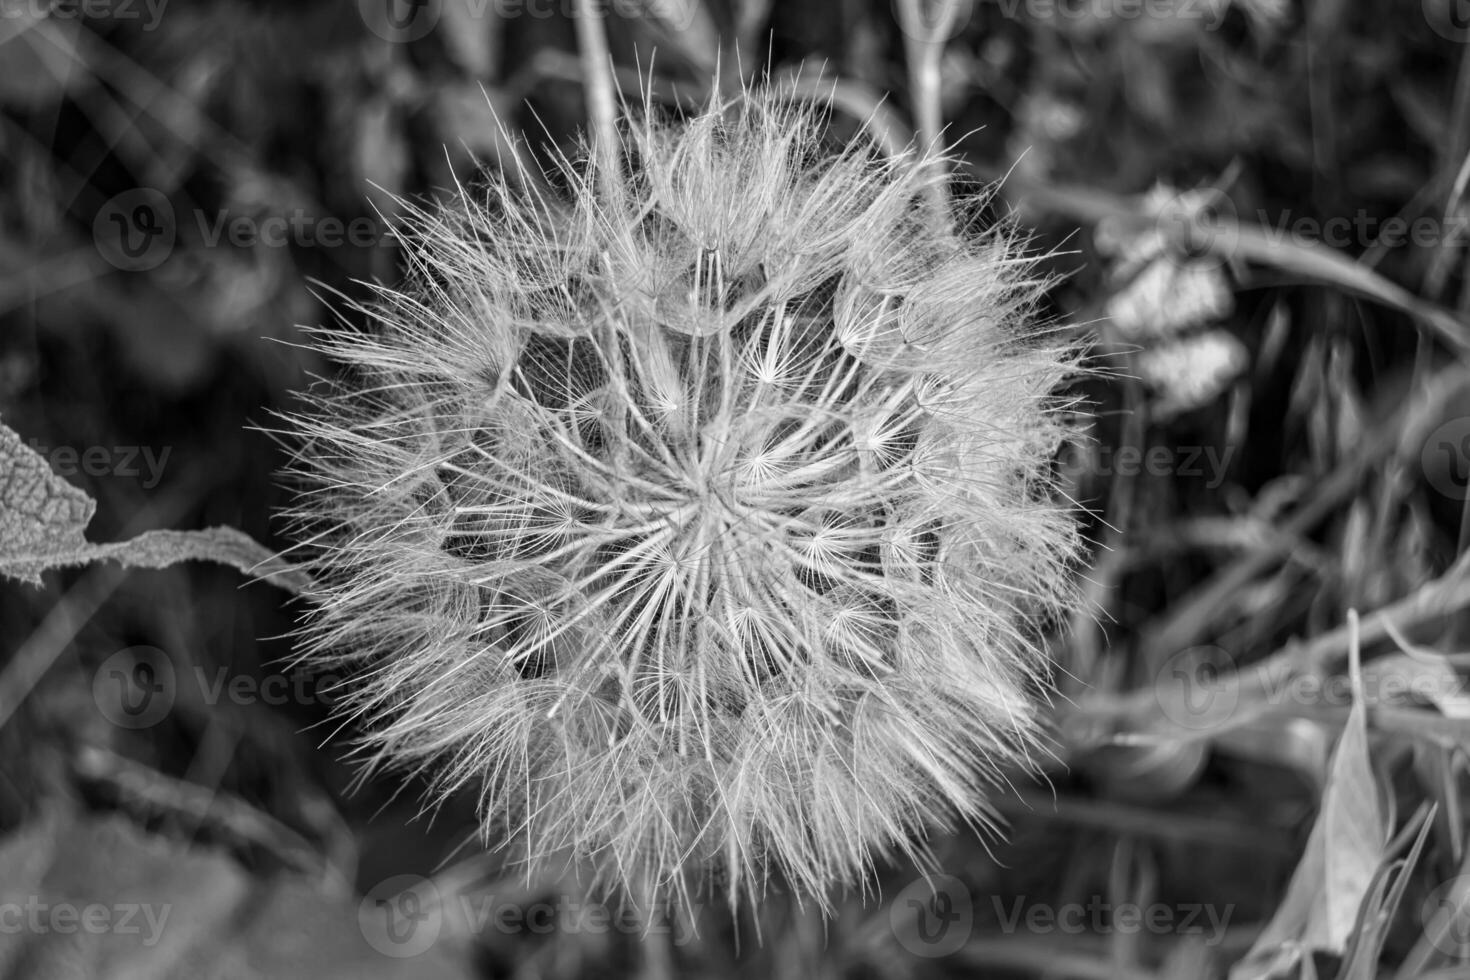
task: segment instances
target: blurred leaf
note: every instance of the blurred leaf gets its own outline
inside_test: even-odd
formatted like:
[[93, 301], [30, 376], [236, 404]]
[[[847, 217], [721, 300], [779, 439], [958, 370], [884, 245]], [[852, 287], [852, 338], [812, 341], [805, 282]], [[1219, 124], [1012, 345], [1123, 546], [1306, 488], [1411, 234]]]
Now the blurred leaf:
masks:
[[1423, 659], [1410, 654], [1397, 654], [1377, 659], [1372, 665], [1375, 672], [1379, 675], [1375, 686], [1381, 689], [1421, 695], [1431, 702], [1446, 718], [1470, 719], [1470, 693], [1466, 693], [1464, 682], [1446, 660]]
[[1387, 833], [1368, 749], [1366, 714], [1358, 665], [1356, 615], [1349, 614], [1353, 636], [1352, 655], [1355, 700], [1337, 747], [1319, 814], [1281, 905], [1246, 957], [1230, 973], [1232, 980], [1247, 980], [1294, 975], [1296, 966], [1318, 951], [1341, 956], [1356, 924], [1359, 912], [1384, 859]]
[[467, 72], [477, 78], [487, 79], [496, 74], [498, 66], [497, 38], [503, 27], [503, 20], [496, 12], [496, 8], [488, 7], [479, 0], [444, 0], [441, 15], [441, 33], [451, 58]]
[[432, 980], [473, 977], [475, 972], [440, 947], [405, 959], [380, 952], [359, 920], [360, 908], [342, 886], [297, 875], [278, 875], [266, 881], [255, 880], [223, 854], [144, 834], [121, 817], [74, 818], [52, 811], [0, 843], [0, 903], [22, 914], [0, 932], [0, 980], [319, 980]]
[[1080, 762], [1091, 780], [1095, 781], [1100, 791], [1107, 796], [1132, 801], [1156, 803], [1179, 797], [1197, 782], [1209, 753], [1209, 745], [1205, 740], [1183, 741], [1170, 740], [1134, 745], [1105, 745]]
[[739, 50], [743, 52], [756, 50], [760, 47], [759, 39], [763, 30], [770, 22], [774, 0], [734, 0], [736, 26], [735, 33]]
[[[404, 193], [406, 175], [410, 166], [410, 158], [392, 100], [379, 95], [363, 101], [354, 112], [345, 115], [341, 123], [349, 129], [347, 162], [349, 178], [353, 186], [360, 187], [375, 210], [388, 217], [396, 214], [399, 206], [398, 197]], [[443, 142], [450, 143], [452, 139], [446, 134]], [[453, 86], [445, 86], [446, 90], [453, 90]]]
[[1177, 940], [1169, 949], [1157, 974], [1161, 977], [1172, 978], [1196, 978], [1208, 980], [1222, 975], [1218, 961], [1205, 941], [1196, 936], [1184, 936]]
[[1375, 660], [1375, 666], [1391, 674], [1403, 690], [1414, 693], [1421, 693], [1448, 718], [1470, 718], [1470, 697], [1455, 665], [1465, 663], [1466, 654], [1445, 653], [1411, 644], [1391, 622], [1384, 626], [1388, 636], [1403, 653]]
[[669, 43], [699, 74], [707, 76], [714, 70], [720, 52], [719, 29], [703, 0], [639, 0], [638, 4], [644, 17], [638, 21], [653, 28], [655, 33]]
[[0, 62], [5, 65], [0, 74], [0, 104], [33, 109], [53, 104], [68, 94], [75, 81], [84, 76], [84, 66], [76, 47], [79, 22], [75, 19], [47, 18], [41, 4], [13, 5], [7, 4], [0, 19]]
[[1386, 864], [1380, 869], [1369, 900], [1364, 903], [1363, 914], [1350, 944], [1337, 980], [1373, 980], [1377, 975], [1378, 960], [1390, 926], [1405, 893], [1411, 876], [1433, 827], [1436, 807], [1426, 802], [1411, 818], [1399, 836], [1400, 841], [1412, 833], [1414, 842], [1407, 857]]
[[[1067, 215], [1091, 223], [1112, 222], [1106, 233], [1111, 236], [1151, 234], [1163, 228], [1181, 251], [1204, 249], [1219, 259], [1245, 265], [1256, 264], [1312, 282], [1325, 284], [1398, 310], [1432, 330], [1453, 351], [1462, 357], [1470, 356], [1470, 344], [1459, 315], [1441, 305], [1419, 297], [1341, 251], [1317, 242], [1282, 240], [1278, 231], [1222, 214], [1212, 219], [1211, 233], [1201, 241], [1188, 222], [1162, 221], [1158, 205], [1148, 197], [1124, 198], [1090, 187], [1070, 186], [1026, 178], [1023, 171], [1006, 179], [1007, 192], [1018, 200], [1020, 207]], [[1006, 174], [964, 161], [962, 165], [985, 180], [997, 180]]]
[[505, 121], [513, 115], [513, 106], [506, 105], [499, 90], [471, 83], [445, 84], [436, 90], [433, 97], [433, 113], [438, 139], [445, 145], [445, 152], [437, 157], [436, 162], [443, 162], [453, 170], [438, 175], [441, 183], [448, 185], [468, 171], [472, 165], [495, 165], [514, 182], [524, 178], [529, 163], [523, 160]]
[[1232, 243], [1238, 258], [1336, 287], [1348, 293], [1364, 296], [1388, 307], [1397, 309], [1432, 329], [1454, 351], [1463, 357], [1470, 351], [1470, 343], [1465, 338], [1465, 329], [1458, 315], [1447, 309], [1413, 294], [1340, 251], [1318, 243], [1281, 242], [1259, 225], [1242, 223], [1235, 230]]

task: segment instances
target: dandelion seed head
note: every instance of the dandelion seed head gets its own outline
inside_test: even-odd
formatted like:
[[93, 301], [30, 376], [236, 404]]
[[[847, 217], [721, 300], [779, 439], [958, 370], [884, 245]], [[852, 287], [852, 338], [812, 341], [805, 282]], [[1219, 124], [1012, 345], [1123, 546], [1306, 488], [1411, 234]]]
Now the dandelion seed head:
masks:
[[298, 421], [305, 491], [296, 514], [323, 583], [305, 635], [304, 656], [353, 674], [341, 708], [360, 728], [368, 772], [386, 766], [428, 776], [436, 794], [478, 791], [489, 838], [518, 842], [530, 862], [586, 858], [612, 882], [682, 895], [712, 868], [733, 893], [758, 893], [773, 876], [819, 901], [890, 854], [922, 855], [924, 829], [937, 818], [989, 824], [988, 794], [1035, 751], [1034, 700], [1046, 674], [1035, 623], [1071, 601], [1072, 517], [1050, 494], [1049, 461], [1062, 434], [1057, 390], [1074, 356], [1034, 327], [1035, 272], [1006, 228], [960, 230], [931, 211], [934, 168], [920, 157], [886, 161], [864, 144], [829, 149], [817, 117], [754, 94], [677, 125], [648, 120], [626, 126], [622, 175], [598, 173], [595, 153], [564, 172], [566, 190], [553, 198], [498, 185], [435, 210], [410, 210], [408, 283], [367, 305], [374, 331], [322, 330], [320, 346], [348, 368]]

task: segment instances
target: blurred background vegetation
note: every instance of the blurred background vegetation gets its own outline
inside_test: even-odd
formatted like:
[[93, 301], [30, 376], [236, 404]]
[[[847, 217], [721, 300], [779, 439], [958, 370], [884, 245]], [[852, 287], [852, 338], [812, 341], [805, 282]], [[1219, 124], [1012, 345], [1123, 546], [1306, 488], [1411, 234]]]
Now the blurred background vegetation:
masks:
[[[593, 929], [562, 913], [551, 935], [446, 917], [432, 955], [404, 960], [360, 950], [310, 976], [1116, 976], [1426, 976], [1470, 952], [1456, 909], [1469, 893], [1462, 805], [1470, 706], [1454, 657], [1465, 644], [1466, 473], [1470, 471], [1470, 274], [1470, 27], [1457, 0], [965, 0], [936, 35], [918, 31], [942, 6], [932, 1], [627, 0], [602, 21], [629, 100], [644, 87], [671, 112], [768, 77], [830, 110], [848, 132], [871, 123], [902, 144], [924, 128], [916, 64], [938, 71], [934, 95], [962, 188], [1003, 180], [981, 220], [1018, 219], [1055, 277], [1047, 314], [1093, 344], [1106, 375], [1084, 382], [1083, 436], [1056, 463], [1094, 541], [1086, 611], [1055, 630], [1054, 760], [998, 805], [1010, 828], [1003, 840], [935, 832], [941, 898], [914, 889], [915, 868], [884, 868], [826, 924], [779, 889], [759, 911], [703, 910], [699, 938]], [[399, 198], [429, 198], [521, 159], [535, 168], [571, 146], [586, 117], [571, 0], [0, 1], [0, 417], [100, 505], [90, 536], [109, 541], [150, 528], [231, 524], [274, 546], [284, 448], [262, 430], [324, 366], [302, 349], [300, 328], [338, 317], [367, 280], [396, 281], [403, 259], [389, 229]], [[243, 976], [306, 976], [308, 958], [279, 931], [368, 894], [398, 874], [430, 875], [442, 896], [575, 896], [577, 879], [524, 882], [474, 842], [474, 799], [419, 817], [418, 788], [386, 780], [353, 787], [340, 722], [328, 722], [331, 680], [301, 675], [289, 662], [296, 607], [273, 590], [207, 566], [128, 573], [104, 567], [48, 576], [46, 590], [0, 585], [0, 829], [32, 848], [43, 825], [72, 877], [118, 882], [163, 874], [139, 849], [173, 847], [201, 870], [171, 880], [171, 901], [236, 909], [207, 941], [242, 950]], [[140, 645], [165, 650], [182, 677], [244, 678], [281, 696], [225, 697], [185, 682], [167, 718], [133, 731], [99, 714], [92, 682], [110, 656]], [[173, 243], [134, 262], [114, 238], [142, 201], [166, 217]], [[1160, 928], [1125, 930], [1114, 913], [1124, 903], [1170, 912]], [[1073, 930], [1011, 914], [1103, 905]], [[1359, 685], [1349, 686], [1349, 609], [1361, 615]], [[930, 943], [930, 918], [949, 914], [957, 941]], [[295, 228], [278, 241], [220, 232], [242, 229]], [[257, 890], [221, 898], [222, 879]]]

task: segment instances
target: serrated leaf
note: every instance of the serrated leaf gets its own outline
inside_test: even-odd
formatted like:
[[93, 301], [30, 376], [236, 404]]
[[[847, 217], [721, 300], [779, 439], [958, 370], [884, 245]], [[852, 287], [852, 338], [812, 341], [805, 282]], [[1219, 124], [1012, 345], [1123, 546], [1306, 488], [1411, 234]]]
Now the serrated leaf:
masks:
[[198, 531], [150, 531], [125, 542], [94, 544], [87, 541], [84, 533], [96, 509], [88, 494], [54, 474], [42, 456], [23, 443], [18, 433], [0, 423], [0, 574], [40, 587], [43, 571], [111, 559], [138, 568], [164, 568], [183, 561], [205, 560], [229, 565], [245, 573], [256, 575], [298, 593], [310, 586], [309, 578], [244, 533], [224, 526]]
[[84, 492], [56, 476], [42, 457], [22, 442], [20, 436], [7, 426], [0, 425], [0, 571], [34, 585], [41, 586], [40, 572], [49, 566], [49, 562], [87, 548], [84, 532], [95, 510], [95, 504]]

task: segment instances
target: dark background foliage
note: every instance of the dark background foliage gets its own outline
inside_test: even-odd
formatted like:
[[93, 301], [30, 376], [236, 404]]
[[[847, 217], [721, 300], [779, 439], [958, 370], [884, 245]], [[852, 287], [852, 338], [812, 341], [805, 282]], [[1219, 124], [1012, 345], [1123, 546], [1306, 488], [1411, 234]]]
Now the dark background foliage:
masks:
[[[1470, 37], [1453, 0], [1301, 4], [1292, 0], [996, 0], [963, 7], [939, 61], [941, 106], [962, 187], [1005, 179], [978, 219], [1019, 220], [1053, 276], [1048, 315], [1094, 345], [1105, 374], [1079, 385], [1091, 408], [1056, 465], [1094, 541], [1086, 611], [1055, 630], [1054, 761], [997, 804], [1011, 828], [1003, 840], [936, 832], [937, 868], [971, 900], [962, 943], [941, 957], [909, 928], [944, 905], [905, 911], [916, 869], [885, 868], [826, 925], [774, 888], [768, 905], [730, 917], [708, 910], [697, 942], [601, 933], [559, 921], [555, 937], [481, 928], [443, 941], [477, 975], [962, 975], [977, 969], [1031, 976], [1210, 976], [1243, 958], [1272, 916], [1313, 904], [1286, 888], [1319, 813], [1335, 812], [1328, 752], [1350, 726], [1349, 701], [1293, 696], [1189, 737], [1133, 738], [1177, 717], [1154, 691], [1180, 666], [1224, 673], [1290, 654], [1296, 677], [1344, 678], [1348, 609], [1365, 617], [1364, 661], [1399, 656], [1372, 616], [1384, 608], [1407, 640], [1443, 653], [1462, 649], [1470, 402], [1464, 382]], [[402, 257], [387, 229], [401, 198], [430, 198], [521, 156], [543, 166], [585, 123], [572, 3], [433, 3], [434, 27], [412, 41], [391, 38], [374, 3], [310, 0], [167, 3], [0, 3], [0, 416], [100, 505], [90, 537], [114, 541], [148, 528], [232, 525], [277, 548], [286, 446], [262, 430], [326, 366], [301, 347], [300, 327], [334, 319], [369, 280], [396, 281]], [[474, 882], [475, 894], [570, 895], [576, 879], [526, 884], [480, 852], [471, 799], [418, 818], [422, 786], [378, 778], [354, 787], [341, 722], [328, 720], [331, 682], [291, 666], [294, 603], [227, 570], [191, 565], [151, 573], [98, 567], [48, 576], [46, 588], [0, 587], [0, 829], [19, 835], [62, 801], [70, 813], [121, 816], [157, 839], [214, 850], [257, 883], [335, 868], [363, 893], [401, 872]], [[834, 120], [852, 130], [870, 114], [912, 128], [911, 54], [888, 1], [684, 0], [635, 15], [622, 3], [604, 23], [630, 101], [644, 84], [671, 111], [699, 103], [718, 69], [723, 84], [800, 77], [815, 98], [843, 80]], [[1461, 895], [1463, 694], [1454, 674], [1401, 666], [1429, 688], [1369, 712], [1371, 774], [1399, 849], [1358, 854], [1359, 865], [1387, 867], [1427, 827], [1396, 900], [1378, 893], [1346, 947], [1304, 943], [1321, 976], [1419, 975], [1463, 950], [1424, 928], [1436, 896]], [[98, 716], [92, 682], [109, 657], [140, 644], [163, 649], [185, 676], [275, 679], [282, 697], [214, 697], [187, 683], [162, 722], [132, 731]], [[142, 192], [168, 204], [177, 241], [150, 269], [120, 268], [108, 221]], [[1167, 908], [1172, 926], [1128, 934], [1108, 912], [1076, 930], [1007, 924], [1010, 909], [1062, 910], [1094, 902]], [[259, 232], [273, 217], [309, 229], [284, 245], [209, 240], [219, 218]], [[1182, 927], [1183, 909], [1226, 915], [1228, 929]], [[322, 242], [332, 224], [362, 233], [356, 245]], [[1391, 220], [1419, 221], [1423, 236], [1394, 235]], [[143, 448], [165, 462], [153, 480], [141, 464]], [[66, 455], [105, 448], [94, 467]]]

